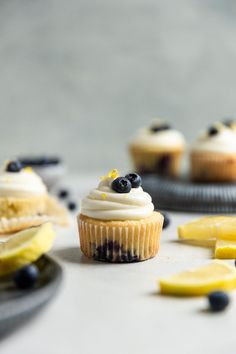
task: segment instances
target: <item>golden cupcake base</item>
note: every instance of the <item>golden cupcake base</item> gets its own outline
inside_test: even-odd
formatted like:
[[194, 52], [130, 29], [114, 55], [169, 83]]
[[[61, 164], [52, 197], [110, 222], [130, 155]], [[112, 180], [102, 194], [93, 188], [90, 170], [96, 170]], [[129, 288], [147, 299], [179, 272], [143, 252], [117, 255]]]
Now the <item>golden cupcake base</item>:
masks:
[[236, 182], [236, 154], [217, 153], [203, 152], [193, 152], [190, 157], [191, 169], [191, 177], [193, 181], [200, 182]]
[[81, 214], [78, 217], [78, 222], [81, 250], [85, 256], [101, 261], [118, 262], [134, 262], [143, 261], [153, 257], [157, 254], [160, 242], [160, 237], [164, 219], [162, 215], [156, 211], [151, 216], [147, 218], [139, 220], [117, 221], [107, 221], [90, 218]]
[[154, 149], [146, 148], [135, 146], [130, 146], [129, 150], [133, 161], [134, 167], [137, 172], [141, 174], [152, 173], [156, 173], [160, 175], [172, 177], [177, 177], [180, 173], [182, 154], [183, 156], [183, 150], [177, 149], [164, 149], [166, 150], [158, 149]]

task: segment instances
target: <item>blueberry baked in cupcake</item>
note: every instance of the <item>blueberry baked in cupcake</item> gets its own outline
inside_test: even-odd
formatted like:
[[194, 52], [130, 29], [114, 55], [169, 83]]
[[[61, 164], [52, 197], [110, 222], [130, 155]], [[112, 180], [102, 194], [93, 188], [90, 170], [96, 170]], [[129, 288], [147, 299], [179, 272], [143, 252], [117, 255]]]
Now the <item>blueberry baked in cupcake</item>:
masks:
[[190, 153], [191, 171], [191, 176], [194, 181], [205, 182], [236, 182], [236, 144], [235, 133], [229, 128], [223, 124], [217, 123], [210, 127], [201, 135], [193, 146]]
[[46, 156], [30, 157], [24, 156], [19, 158], [19, 160], [24, 167], [28, 167], [26, 166], [32, 167], [35, 172], [41, 177], [48, 188], [50, 188], [56, 185], [62, 178], [65, 174], [66, 169], [64, 164], [60, 158], [56, 156]]
[[143, 191], [141, 177], [135, 173], [129, 174], [124, 177], [119, 176], [118, 170], [112, 170], [107, 176], [103, 177], [97, 187], [91, 191], [81, 202], [81, 210], [78, 216], [78, 223], [81, 249], [85, 256], [101, 261], [118, 262], [133, 262], [142, 261], [154, 257], [157, 253], [159, 248], [160, 236], [163, 224], [163, 216], [158, 212], [154, 211], [154, 206], [151, 198], [149, 194]]
[[24, 168], [20, 161], [9, 161], [0, 173], [0, 234], [18, 231], [31, 226], [39, 225], [47, 221], [51, 221], [61, 224], [67, 224], [67, 214], [62, 206], [58, 204], [57, 200], [50, 196], [45, 185], [40, 177], [29, 167]]
[[139, 174], [152, 173], [156, 173], [160, 175], [174, 177], [178, 176], [180, 172], [181, 162], [182, 156], [185, 149], [185, 140], [182, 133], [174, 129], [166, 122], [159, 120], [154, 120], [150, 126], [140, 129], [134, 136], [130, 142], [129, 149], [134, 166], [136, 170]]

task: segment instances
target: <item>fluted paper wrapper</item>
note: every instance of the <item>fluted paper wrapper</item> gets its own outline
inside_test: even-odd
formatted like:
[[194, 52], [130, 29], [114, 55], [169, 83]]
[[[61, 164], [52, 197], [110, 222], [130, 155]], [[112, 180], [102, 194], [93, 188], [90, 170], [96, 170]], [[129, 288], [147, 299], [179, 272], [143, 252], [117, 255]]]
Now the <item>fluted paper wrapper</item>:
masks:
[[192, 180], [202, 182], [236, 182], [236, 154], [219, 153], [199, 152], [193, 152], [190, 157], [191, 167], [191, 174]]
[[138, 221], [107, 221], [109, 222], [94, 219], [81, 215], [78, 218], [78, 223], [80, 239], [81, 250], [87, 257], [102, 261], [117, 262], [133, 262], [142, 261], [154, 257], [157, 253], [159, 248], [160, 238], [163, 222], [163, 217], [160, 213], [154, 212], [154, 216]]
[[151, 150], [130, 146], [130, 154], [132, 158], [134, 167], [137, 172], [141, 174], [151, 173], [155, 173], [166, 176], [175, 177], [179, 175], [180, 171], [181, 163], [181, 159], [183, 154], [183, 150]]

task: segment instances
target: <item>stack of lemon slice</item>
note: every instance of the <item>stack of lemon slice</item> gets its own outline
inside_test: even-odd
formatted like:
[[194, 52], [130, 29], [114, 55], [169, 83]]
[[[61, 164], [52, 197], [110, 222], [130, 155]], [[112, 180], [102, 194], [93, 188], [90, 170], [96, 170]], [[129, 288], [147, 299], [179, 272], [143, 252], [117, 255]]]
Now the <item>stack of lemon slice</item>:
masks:
[[205, 246], [214, 246], [215, 248], [214, 254], [215, 258], [222, 259], [236, 259], [236, 217], [232, 216], [208, 216], [185, 224], [178, 227], [178, 235], [180, 240], [194, 243]]

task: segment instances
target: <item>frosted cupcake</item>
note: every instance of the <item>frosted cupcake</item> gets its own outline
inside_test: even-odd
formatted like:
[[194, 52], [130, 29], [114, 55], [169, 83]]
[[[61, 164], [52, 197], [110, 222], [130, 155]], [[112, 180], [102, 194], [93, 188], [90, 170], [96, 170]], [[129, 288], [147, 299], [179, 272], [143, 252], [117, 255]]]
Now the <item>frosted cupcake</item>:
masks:
[[139, 174], [152, 173], [156, 173], [160, 175], [175, 177], [179, 175], [182, 156], [185, 148], [185, 140], [183, 136], [179, 131], [172, 129], [170, 125], [160, 120], [156, 120], [148, 127], [140, 129], [130, 142], [129, 150], [136, 170]]
[[32, 167], [37, 174], [41, 177], [43, 181], [47, 186], [50, 189], [61, 181], [65, 174], [66, 170], [65, 164], [62, 161], [59, 157], [45, 156], [37, 157], [20, 157], [19, 160], [24, 167]]
[[234, 132], [223, 124], [217, 123], [202, 134], [193, 146], [190, 154], [191, 168], [191, 176], [194, 181], [207, 182], [236, 182], [236, 141]]
[[41, 178], [29, 167], [23, 168], [22, 164], [18, 161], [10, 161], [0, 173], [0, 234], [10, 233], [24, 229], [33, 226], [39, 225], [45, 222], [49, 221], [57, 223], [61, 225], [67, 225], [67, 213], [63, 207], [53, 197], [49, 196], [47, 189]]
[[159, 213], [154, 211], [154, 207], [150, 195], [144, 192], [141, 186], [141, 178], [136, 174], [130, 174], [125, 177], [120, 177], [117, 171], [113, 170], [107, 176], [103, 177], [97, 188], [94, 189], [82, 200], [80, 213], [78, 217], [78, 221], [81, 250], [86, 256], [100, 261], [121, 262], [127, 262], [142, 261], [153, 257], [158, 253], [160, 237], [163, 223], [163, 216]]

